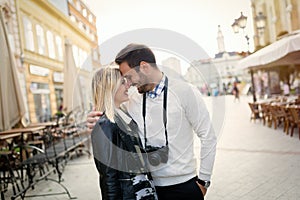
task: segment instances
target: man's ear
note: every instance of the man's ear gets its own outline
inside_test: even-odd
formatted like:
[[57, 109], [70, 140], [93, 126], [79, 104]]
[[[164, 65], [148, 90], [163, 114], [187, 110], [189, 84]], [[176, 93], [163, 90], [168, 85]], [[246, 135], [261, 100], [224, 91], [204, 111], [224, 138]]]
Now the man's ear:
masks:
[[149, 73], [151, 68], [150, 64], [144, 61], [141, 61], [140, 64], [140, 71], [146, 74], [148, 74]]

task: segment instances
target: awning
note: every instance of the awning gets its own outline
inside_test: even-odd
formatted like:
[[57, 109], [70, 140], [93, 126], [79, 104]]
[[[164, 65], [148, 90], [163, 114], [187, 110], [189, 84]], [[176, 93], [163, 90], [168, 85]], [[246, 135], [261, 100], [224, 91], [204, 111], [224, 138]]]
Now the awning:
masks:
[[270, 67], [295, 64], [300, 64], [300, 31], [298, 31], [285, 37], [263, 48], [247, 57], [243, 59], [237, 64], [240, 69], [253, 68], [266, 67]]

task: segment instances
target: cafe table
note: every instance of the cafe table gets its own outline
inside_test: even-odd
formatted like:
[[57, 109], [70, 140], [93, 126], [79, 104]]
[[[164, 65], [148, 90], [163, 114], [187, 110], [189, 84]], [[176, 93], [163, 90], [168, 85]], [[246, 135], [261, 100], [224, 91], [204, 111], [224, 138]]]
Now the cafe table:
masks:
[[33, 123], [29, 124], [28, 128], [41, 127], [39, 126], [52, 127], [57, 125], [57, 123], [55, 122], [43, 122], [39, 123]]
[[[38, 126], [36, 127], [32, 127], [20, 128], [12, 129], [0, 132], [0, 138], [7, 139], [14, 137], [16, 137], [21, 136], [20, 147], [20, 162], [22, 163], [24, 158], [23, 157], [23, 148], [24, 148], [26, 144], [25, 143], [25, 135], [31, 134], [32, 135], [39, 133], [47, 127], [43, 126]], [[23, 179], [23, 170], [21, 170], [21, 176]]]
[[40, 131], [46, 128], [44, 127], [46, 126], [38, 126], [34, 127], [20, 128], [12, 129], [0, 132], [0, 135], [5, 135], [15, 133], [27, 134], [30, 133], [28, 134], [32, 133], [32, 134]]
[[6, 134], [0, 135], [0, 141], [5, 140], [11, 139], [14, 138], [21, 136], [21, 133], [12, 133], [10, 134]]

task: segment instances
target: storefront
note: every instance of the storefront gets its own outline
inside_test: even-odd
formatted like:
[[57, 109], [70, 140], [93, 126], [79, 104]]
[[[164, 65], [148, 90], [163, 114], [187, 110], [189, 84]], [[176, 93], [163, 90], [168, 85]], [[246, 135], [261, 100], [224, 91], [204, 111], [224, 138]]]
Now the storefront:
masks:
[[254, 102], [259, 98], [269, 97], [271, 95], [278, 95], [282, 94], [283, 86], [284, 84], [288, 84], [288, 85], [291, 90], [291, 94], [299, 95], [300, 69], [300, 32], [298, 31], [286, 36], [266, 47], [260, 50], [241, 60], [238, 66], [242, 69], [248, 69], [251, 73], [253, 93], [253, 100]]
[[28, 98], [29, 110], [31, 122], [41, 122], [50, 121], [54, 114], [56, 113], [62, 99], [62, 79], [56, 74], [63, 74], [60, 72], [55, 72], [48, 68], [43, 67], [36, 65], [31, 64], [27, 64], [26, 82], [28, 90]]

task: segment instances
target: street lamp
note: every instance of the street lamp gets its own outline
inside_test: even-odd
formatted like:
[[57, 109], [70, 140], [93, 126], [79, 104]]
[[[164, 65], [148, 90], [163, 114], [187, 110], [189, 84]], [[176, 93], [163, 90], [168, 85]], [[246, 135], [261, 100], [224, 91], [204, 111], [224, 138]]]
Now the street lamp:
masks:
[[239, 28], [240, 28], [238, 23], [238, 19], [235, 19], [234, 23], [231, 25], [233, 29], [234, 33], [238, 33], [239, 32]]
[[234, 23], [231, 25], [233, 29], [234, 33], [239, 33], [239, 31], [240, 27], [243, 31], [243, 34], [246, 36], [244, 36], [247, 42], [248, 54], [249, 52], [249, 36], [246, 34], [245, 33], [244, 29], [245, 29], [247, 22], [247, 16], [245, 16], [244, 17], [243, 12], [241, 12], [241, 16], [237, 19], [235, 19]]
[[[241, 11], [241, 16], [237, 19], [235, 19], [233, 24], [231, 25], [233, 29], [234, 33], [239, 33], [239, 29], [243, 29], [243, 33], [245, 38], [247, 42], [248, 52], [247, 52], [249, 55], [249, 37], [246, 33], [245, 35], [245, 30], [247, 22], [247, 16], [244, 16], [242, 12]], [[255, 93], [254, 81], [253, 76], [253, 70], [250, 70], [252, 83], [253, 102], [255, 102], [257, 101]]]
[[264, 16], [262, 12], [259, 12], [257, 16], [255, 18], [256, 26], [259, 34], [262, 34], [264, 31], [266, 24], [266, 16]]
[[240, 28], [244, 29], [246, 27], [247, 21], [247, 17], [243, 15], [242, 11], [241, 14], [241, 15], [238, 19], [238, 23]]

